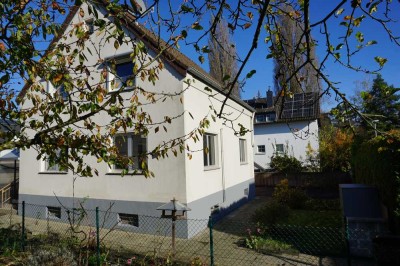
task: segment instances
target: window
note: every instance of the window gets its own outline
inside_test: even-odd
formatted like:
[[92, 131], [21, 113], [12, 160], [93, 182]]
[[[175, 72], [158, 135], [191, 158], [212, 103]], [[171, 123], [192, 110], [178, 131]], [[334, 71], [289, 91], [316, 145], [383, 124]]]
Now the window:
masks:
[[217, 135], [211, 134], [204, 134], [203, 137], [203, 141], [204, 161], [204, 166], [208, 167], [213, 166], [217, 166]]
[[57, 91], [59, 95], [59, 97], [60, 97], [65, 101], [67, 101], [69, 97], [69, 95], [67, 91], [66, 90], [64, 85], [60, 85], [57, 89]]
[[94, 30], [94, 23], [93, 19], [88, 19], [90, 20], [86, 20], [85, 23], [86, 30], [89, 34], [89, 35], [93, 34]]
[[114, 73], [109, 73], [109, 78], [110, 82], [109, 91], [114, 91], [119, 90], [123, 85], [127, 86], [124, 88], [126, 89], [132, 88], [136, 83], [134, 74], [133, 76], [133, 71], [134, 65], [132, 61], [120, 61], [116, 63], [115, 68], [115, 69], [110, 70]]
[[261, 123], [266, 121], [266, 115], [264, 114], [259, 114], [257, 115], [256, 116], [256, 123]]
[[285, 153], [284, 152], [284, 145], [282, 144], [277, 144], [275, 145], [276, 151], [276, 153], [281, 154]]
[[[46, 172], [67, 172], [67, 169], [56, 163], [51, 164], [49, 161], [49, 158], [45, 158], [44, 161], [44, 169], [42, 169]], [[58, 149], [56, 153], [56, 156], [59, 158], [68, 156], [68, 151], [64, 149], [64, 152], [62, 149]]]
[[52, 218], [61, 219], [61, 207], [46, 206], [48, 207], [46, 207], [47, 209], [47, 218]]
[[247, 144], [245, 139], [239, 139], [240, 155], [240, 163], [246, 163], [247, 161]]
[[[143, 169], [142, 164], [146, 162], [147, 160], [146, 154], [147, 152], [146, 142], [146, 138], [140, 135], [136, 135], [132, 133], [126, 134], [120, 134], [115, 136], [114, 140], [114, 144], [117, 148], [120, 156], [132, 159], [133, 165], [129, 165], [129, 169]], [[123, 169], [122, 165], [115, 164], [113, 169]]]
[[265, 145], [258, 145], [257, 148], [257, 152], [260, 153], [265, 153]]
[[139, 218], [137, 214], [130, 214], [122, 213], [118, 213], [118, 225], [129, 225], [137, 227], [139, 227]]

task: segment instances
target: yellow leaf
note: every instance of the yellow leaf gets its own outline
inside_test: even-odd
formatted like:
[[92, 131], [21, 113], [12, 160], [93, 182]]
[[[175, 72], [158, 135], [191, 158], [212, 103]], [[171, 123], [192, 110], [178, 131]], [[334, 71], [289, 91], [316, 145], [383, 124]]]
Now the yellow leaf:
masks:
[[63, 78], [63, 74], [59, 73], [53, 78], [53, 82], [56, 83], [57, 83]]

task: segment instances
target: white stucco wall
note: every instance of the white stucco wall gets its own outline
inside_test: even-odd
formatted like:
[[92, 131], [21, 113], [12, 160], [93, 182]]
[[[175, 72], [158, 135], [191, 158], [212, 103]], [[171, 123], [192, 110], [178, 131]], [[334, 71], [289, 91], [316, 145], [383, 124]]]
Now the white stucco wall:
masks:
[[[73, 194], [77, 198], [87, 197], [100, 199], [159, 202], [165, 202], [171, 200], [173, 196], [179, 198], [182, 202], [186, 202], [185, 185], [184, 155], [179, 153], [177, 157], [171, 156], [159, 161], [155, 159], [148, 158], [149, 167], [154, 173], [156, 178], [146, 178], [141, 175], [129, 176], [109, 175], [111, 169], [104, 163], [98, 163], [94, 157], [87, 157], [86, 162], [98, 170], [100, 175], [91, 178], [74, 176], [70, 171], [66, 174], [54, 174], [42, 173], [42, 162], [36, 160], [37, 152], [32, 149], [21, 151], [21, 167], [20, 172], [21, 176], [20, 189], [21, 194], [49, 196], [72, 197]], [[165, 61], [165, 68], [158, 73], [159, 78], [154, 85], [150, 82], [137, 79], [137, 84], [147, 91], [154, 92], [177, 93], [181, 92], [183, 76], [179, 74], [169, 65]], [[143, 110], [150, 113], [153, 122], [163, 121], [165, 116], [175, 117], [183, 113], [183, 107], [178, 96], [168, 99], [164, 102], [142, 106]], [[94, 33], [91, 38], [100, 54], [99, 56], [87, 54], [88, 59], [87, 66], [94, 64], [100, 58], [111, 58], [129, 54], [132, 50], [131, 45], [125, 44], [120, 46], [116, 51], [114, 47], [114, 42], [105, 42], [102, 35], [98, 36]], [[147, 140], [148, 150], [152, 150], [157, 145], [163, 142], [183, 135], [184, 131], [183, 118], [178, 118], [170, 124], [165, 124], [168, 133], [162, 129], [155, 135], [154, 128], [150, 128], [150, 133]], [[92, 118], [94, 122], [104, 126], [111, 121], [109, 117], [100, 113]], [[72, 26], [89, 18], [87, 16], [80, 17], [78, 12], [66, 32], [70, 31]], [[134, 91], [128, 91], [121, 94], [126, 102], [125, 106], [130, 106], [129, 101]], [[92, 84], [99, 82], [99, 77], [95, 74]], [[90, 69], [94, 73], [98, 73], [102, 70]], [[149, 57], [156, 56], [150, 50]], [[73, 181], [75, 177], [76, 179], [73, 193]], [[29, 107], [29, 101], [22, 108]], [[88, 15], [87, 9], [83, 7], [86, 15]], [[105, 43], [99, 44], [99, 39]], [[75, 40], [66, 40], [70, 43]]]
[[[318, 132], [318, 123], [316, 119], [311, 121], [299, 121], [287, 123], [275, 123], [255, 124], [254, 135], [254, 159], [257, 164], [267, 169], [269, 168], [270, 160], [274, 152], [274, 144], [284, 144], [285, 148], [288, 147], [288, 154], [293, 156], [302, 161], [306, 160], [306, 153], [308, 144], [310, 143], [312, 150], [319, 151]], [[257, 145], [265, 145], [265, 153], [259, 153], [257, 149]]]
[[[248, 132], [243, 136], [236, 136], [231, 128], [229, 122], [225, 124], [223, 119], [216, 118], [216, 122], [213, 122], [211, 115], [216, 116], [215, 112], [208, 107], [213, 105], [213, 109], [218, 113], [225, 97], [214, 90], [210, 91], [203, 89], [208, 86], [199, 80], [195, 80], [195, 82], [191, 82], [190, 89], [185, 91], [184, 96], [185, 120], [185, 134], [198, 125], [199, 121], [205, 117], [209, 118], [210, 124], [209, 128], [205, 129], [206, 133], [216, 134], [218, 141], [217, 149], [218, 159], [217, 167], [210, 169], [204, 166], [203, 157], [203, 138], [198, 134], [200, 139], [198, 142], [188, 141], [191, 150], [198, 151], [192, 153], [192, 158], [186, 157], [186, 169], [187, 181], [186, 185], [188, 202], [195, 201], [209, 195], [232, 188], [240, 184], [254, 181], [253, 155], [252, 148], [252, 132]], [[245, 128], [252, 130], [252, 112], [232, 100], [228, 100], [227, 104], [224, 108], [224, 113], [227, 118], [234, 120], [233, 125], [236, 130], [239, 130], [238, 124], [242, 124]], [[239, 139], [245, 139], [247, 146], [246, 150], [247, 156], [247, 163], [240, 163], [239, 146]], [[233, 203], [229, 201], [230, 195], [226, 195], [225, 201], [221, 192], [213, 201], [214, 205], [224, 206]], [[237, 200], [247, 196], [242, 189], [238, 188], [234, 193]], [[191, 81], [194, 77], [186, 77]], [[188, 112], [194, 115], [192, 119]]]
[[[193, 150], [198, 150], [192, 153], [193, 157], [190, 161], [186, 153], [179, 153], [175, 158], [171, 152], [168, 157], [158, 160], [148, 157], [148, 164], [151, 171], [155, 173], [155, 178], [146, 178], [142, 175], [128, 176], [110, 175], [110, 168], [104, 163], [98, 163], [94, 157], [85, 157], [86, 162], [98, 170], [99, 175], [91, 178], [74, 176], [70, 170], [67, 174], [43, 173], [42, 162], [37, 160], [37, 152], [33, 149], [21, 151], [20, 184], [20, 194], [26, 195], [49, 196], [84, 198], [129, 201], [152, 202], [167, 202], [174, 197], [184, 203], [192, 202], [244, 182], [249, 182], [254, 179], [253, 168], [252, 134], [248, 133], [243, 137], [247, 143], [247, 163], [239, 164], [239, 139], [229, 127], [225, 126], [221, 120], [213, 122], [211, 116], [211, 112], [208, 107], [211, 103], [217, 111], [224, 97], [214, 91], [210, 92], [217, 95], [213, 98], [209, 98], [210, 93], [204, 90], [205, 84], [197, 80], [187, 91], [187, 85], [183, 82], [186, 78], [193, 79], [192, 75], [185, 78], [165, 61], [165, 68], [159, 72], [155, 86], [150, 82], [137, 80], [139, 86], [148, 91], [176, 94], [186, 90], [183, 94], [175, 97], [167, 98], [165, 102], [159, 102], [141, 107], [150, 114], [154, 123], [164, 120], [165, 116], [173, 117], [178, 116], [185, 111], [184, 115], [174, 120], [169, 124], [165, 124], [167, 132], [160, 127], [158, 134], [154, 132], [155, 126], [151, 128], [147, 141], [148, 150], [152, 150], [158, 144], [187, 134], [197, 127], [201, 119], [207, 116], [211, 122], [208, 132], [218, 134], [219, 138], [219, 167], [213, 170], [205, 171], [203, 163], [203, 140], [201, 136], [199, 141], [188, 140], [186, 144]], [[252, 112], [240, 105], [230, 100], [225, 108], [236, 128], [239, 122], [249, 129], [252, 129]], [[124, 44], [116, 52], [113, 42], [101, 44], [100, 58], [110, 58], [129, 53], [131, 49], [130, 45]], [[101, 113], [92, 118], [94, 122], [104, 125], [111, 121]], [[128, 105], [133, 92], [128, 91], [121, 94]], [[88, 65], [96, 63], [99, 58], [88, 55]], [[71, 25], [84, 21], [87, 17], [82, 18], [77, 14]], [[95, 44], [101, 36], [96, 38], [96, 33], [91, 37]], [[23, 108], [28, 108], [30, 103], [26, 102]], [[149, 57], [154, 56], [154, 52], [149, 51]], [[221, 203], [223, 199], [215, 201], [215, 204]], [[224, 152], [220, 152], [223, 143]], [[241, 199], [242, 193], [236, 197]], [[99, 80], [90, 81], [94, 84]], [[194, 119], [190, 118], [189, 111]]]

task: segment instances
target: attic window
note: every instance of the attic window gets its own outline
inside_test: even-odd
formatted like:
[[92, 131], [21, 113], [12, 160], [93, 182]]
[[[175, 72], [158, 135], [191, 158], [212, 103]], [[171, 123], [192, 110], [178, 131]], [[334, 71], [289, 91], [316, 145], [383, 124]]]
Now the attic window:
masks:
[[94, 23], [93, 19], [90, 19], [85, 21], [86, 30], [89, 34], [90, 35], [94, 33]]
[[119, 90], [122, 86], [125, 86], [125, 89], [129, 89], [133, 88], [136, 84], [136, 78], [133, 74], [134, 64], [132, 61], [122, 60], [118, 60], [115, 65], [111, 65], [110, 67], [109, 76], [109, 91], [115, 91]]

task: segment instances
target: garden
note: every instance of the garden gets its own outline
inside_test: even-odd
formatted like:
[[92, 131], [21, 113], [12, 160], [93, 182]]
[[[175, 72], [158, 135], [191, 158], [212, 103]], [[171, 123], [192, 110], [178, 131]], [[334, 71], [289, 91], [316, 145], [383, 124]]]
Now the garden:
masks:
[[283, 179], [275, 188], [272, 198], [256, 211], [253, 217], [253, 221], [257, 224], [256, 228], [251, 228], [247, 229], [247, 237], [244, 241], [244, 245], [249, 248], [265, 254], [278, 253], [294, 254], [303, 253], [313, 255], [321, 255], [340, 256], [346, 254], [346, 244], [343, 226], [343, 219], [341, 215], [339, 199], [313, 199], [308, 197], [303, 189], [289, 187], [288, 179]]

